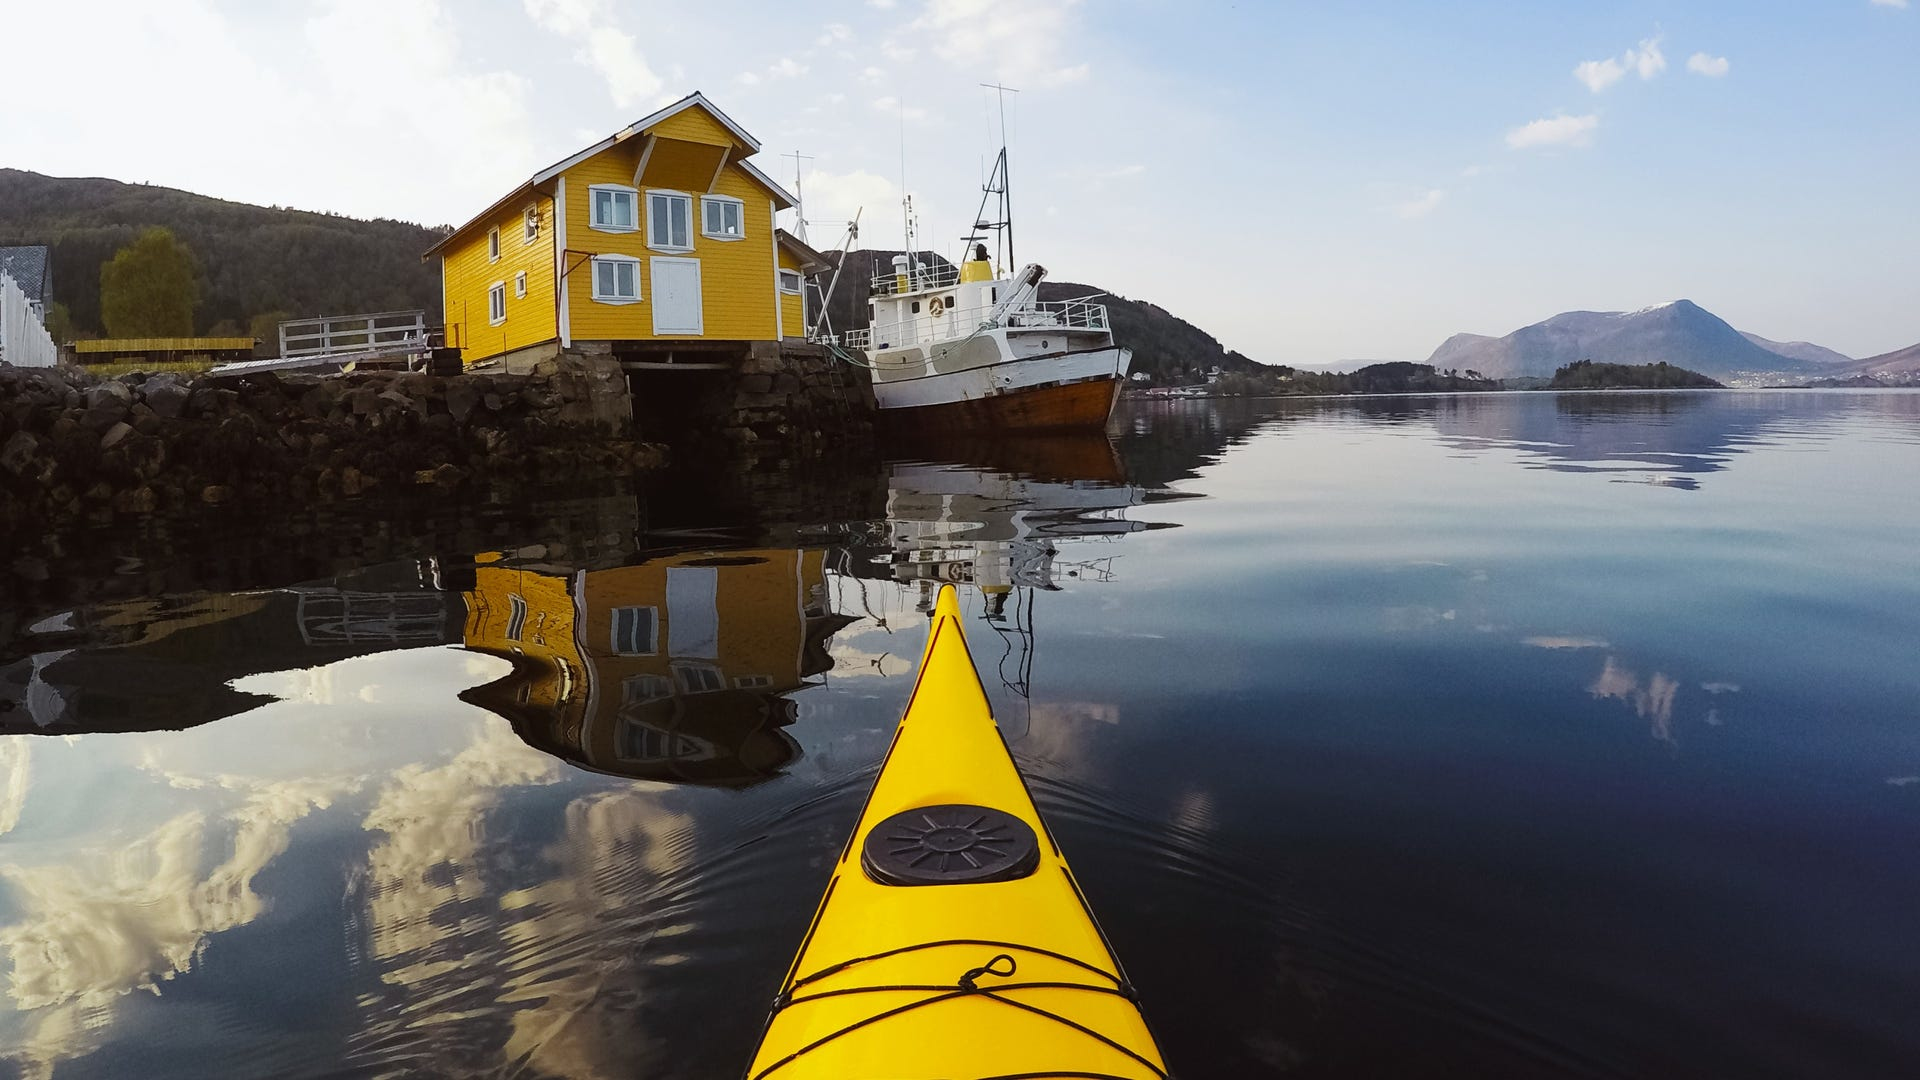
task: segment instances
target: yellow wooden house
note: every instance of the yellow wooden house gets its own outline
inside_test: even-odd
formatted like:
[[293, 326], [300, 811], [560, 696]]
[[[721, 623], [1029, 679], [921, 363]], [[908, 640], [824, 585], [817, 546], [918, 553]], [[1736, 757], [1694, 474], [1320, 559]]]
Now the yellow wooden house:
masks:
[[637, 565], [585, 571], [509, 565], [492, 556], [479, 557], [474, 587], [467, 595], [466, 647], [512, 660], [514, 671], [461, 697], [507, 718], [528, 743], [589, 769], [637, 778], [738, 787], [773, 776], [800, 754], [798, 744], [784, 730], [796, 717], [790, 695], [833, 666], [826, 647], [832, 634], [853, 620], [831, 610], [824, 550], [763, 549], [669, 555]]
[[429, 249], [424, 258], [441, 258], [447, 344], [461, 348], [468, 364], [500, 358], [515, 368], [576, 347], [642, 363], [710, 354], [714, 360], [743, 354], [751, 343], [803, 337], [807, 321], [803, 277], [827, 266], [823, 256], [774, 225], [778, 211], [795, 207], [795, 199], [751, 162], [761, 144], [697, 91], [543, 170]]

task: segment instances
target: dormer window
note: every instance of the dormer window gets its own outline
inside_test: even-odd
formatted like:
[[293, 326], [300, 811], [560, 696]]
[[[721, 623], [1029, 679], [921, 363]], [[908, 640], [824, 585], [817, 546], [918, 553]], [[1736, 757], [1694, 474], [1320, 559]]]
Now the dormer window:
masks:
[[629, 232], [638, 230], [637, 208], [638, 194], [636, 189], [619, 185], [589, 185], [590, 209], [589, 226], [596, 230], [614, 232]]
[[701, 200], [702, 205], [703, 235], [714, 239], [737, 240], [744, 238], [744, 204], [740, 199], [724, 196], [703, 196]]

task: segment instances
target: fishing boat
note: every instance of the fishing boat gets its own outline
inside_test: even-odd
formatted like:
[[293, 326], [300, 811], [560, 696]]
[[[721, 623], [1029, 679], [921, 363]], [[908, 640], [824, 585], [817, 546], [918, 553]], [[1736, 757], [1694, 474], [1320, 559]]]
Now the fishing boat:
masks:
[[[1127, 377], [1133, 353], [1116, 345], [1105, 306], [1090, 296], [1044, 302], [1038, 297], [1046, 267], [1016, 262], [1008, 155], [1003, 144], [983, 192], [970, 235], [960, 238], [965, 253], [958, 262], [915, 249], [916, 222], [910, 195], [904, 199], [906, 249], [877, 267], [869, 288], [867, 327], [847, 333], [842, 343], [865, 354], [880, 417], [898, 432], [1050, 432], [1104, 428]], [[1000, 269], [1021, 268], [1004, 276]]]
[[1168, 1072], [1129, 983], [1051, 834], [1042, 821], [993, 717], [966, 643], [955, 591], [949, 584], [938, 596], [915, 687], [876, 781], [777, 997], [747, 1075], [750, 1080], [1055, 1077], [1164, 1079]]

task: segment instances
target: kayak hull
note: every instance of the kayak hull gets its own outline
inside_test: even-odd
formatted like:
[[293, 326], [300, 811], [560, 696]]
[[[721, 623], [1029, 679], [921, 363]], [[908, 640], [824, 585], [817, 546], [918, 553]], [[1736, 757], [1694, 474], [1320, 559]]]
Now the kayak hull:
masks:
[[[818, 910], [786, 978], [748, 1076], [752, 1080], [1088, 1075], [1157, 1079], [1167, 1072], [1131, 988], [1054, 839], [1040, 817], [994, 720], [966, 646], [953, 589], [942, 589], [915, 689], [852, 837], [840, 855]], [[932, 846], [899, 856], [910, 874], [948, 861], [964, 876], [968, 858], [991, 862], [1001, 848], [989, 846], [948, 856], [938, 850], [964, 816], [947, 810], [972, 807], [1011, 817], [1032, 831], [1032, 866], [1012, 879], [940, 884], [884, 884], [862, 866], [922, 839]], [[1020, 830], [1010, 825], [989, 837], [989, 845]], [[902, 832], [902, 822], [926, 822]]]

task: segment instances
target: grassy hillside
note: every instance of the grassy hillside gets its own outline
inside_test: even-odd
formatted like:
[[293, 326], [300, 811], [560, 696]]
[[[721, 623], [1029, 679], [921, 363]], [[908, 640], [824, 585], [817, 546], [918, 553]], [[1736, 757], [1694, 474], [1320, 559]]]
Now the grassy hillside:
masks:
[[[1253, 373], [1265, 370], [1263, 365], [1239, 353], [1227, 350], [1211, 335], [1154, 304], [1109, 294], [1100, 296], [1096, 302], [1106, 304], [1117, 344], [1134, 349], [1132, 371], [1150, 373], [1158, 384], [1202, 382], [1209, 368], [1219, 367], [1228, 372]], [[867, 326], [869, 287], [875, 265], [888, 267], [897, 250], [863, 250], [850, 251], [829, 306], [832, 328], [838, 333]], [[1040, 300], [1055, 301], [1086, 297], [1103, 291], [1098, 286], [1050, 281], [1041, 284]], [[924, 252], [920, 259], [929, 265], [946, 265], [946, 259]]]
[[437, 265], [420, 262], [420, 255], [446, 231], [392, 220], [363, 221], [340, 216], [230, 202], [174, 189], [95, 178], [60, 178], [0, 168], [0, 244], [46, 244], [52, 247], [54, 300], [67, 306], [77, 333], [100, 333], [100, 267], [145, 227], [166, 226], [194, 253], [198, 266], [202, 297], [193, 321], [198, 333], [226, 320], [245, 330], [254, 316], [277, 312], [295, 316], [425, 308], [431, 321], [439, 321], [440, 295]]

